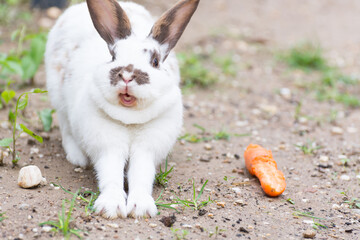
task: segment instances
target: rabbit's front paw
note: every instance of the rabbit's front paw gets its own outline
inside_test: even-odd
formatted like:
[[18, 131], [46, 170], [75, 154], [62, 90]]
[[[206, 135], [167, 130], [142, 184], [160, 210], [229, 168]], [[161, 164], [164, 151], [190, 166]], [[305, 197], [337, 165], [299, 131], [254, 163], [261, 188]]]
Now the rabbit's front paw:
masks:
[[96, 210], [96, 212], [105, 218], [113, 219], [118, 217], [125, 218], [127, 217], [126, 206], [126, 195], [124, 191], [109, 191], [105, 191], [105, 192], [100, 194], [100, 195], [96, 201], [94, 206]]
[[155, 202], [151, 195], [138, 193], [130, 193], [128, 197], [127, 204], [127, 214], [132, 217], [136, 218], [137, 217], [141, 217], [148, 216], [153, 217], [158, 213], [157, 208], [155, 204]]

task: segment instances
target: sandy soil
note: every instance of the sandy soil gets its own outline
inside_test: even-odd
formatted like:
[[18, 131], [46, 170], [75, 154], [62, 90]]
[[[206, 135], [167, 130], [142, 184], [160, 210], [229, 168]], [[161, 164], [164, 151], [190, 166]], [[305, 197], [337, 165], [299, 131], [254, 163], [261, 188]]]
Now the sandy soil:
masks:
[[[360, 198], [360, 113], [358, 109], [351, 109], [338, 104], [325, 102], [319, 103], [312, 94], [297, 86], [296, 80], [317, 77], [296, 71], [291, 71], [274, 59], [276, 51], [305, 40], [317, 41], [326, 48], [326, 56], [346, 72], [359, 75], [360, 57], [360, 3], [355, 0], [336, 1], [332, 0], [307, 1], [265, 0], [219, 0], [209, 1], [203, 0], [197, 12], [177, 50], [198, 51], [215, 47], [218, 53], [226, 54], [230, 52], [237, 56], [237, 77], [223, 77], [216, 86], [204, 90], [194, 89], [184, 95], [185, 117], [184, 133], [200, 134], [200, 130], [192, 125], [201, 125], [210, 133], [226, 130], [232, 135], [229, 140], [213, 140], [208, 142], [192, 143], [181, 141], [177, 143], [169, 159], [169, 164], [174, 167], [168, 186], [162, 194], [164, 202], [169, 203], [177, 196], [183, 199], [192, 198], [192, 185], [189, 179], [194, 179], [197, 191], [206, 180], [209, 180], [201, 200], [206, 200], [209, 196], [214, 202], [203, 208], [202, 212], [180, 208], [178, 213], [170, 209], [160, 209], [157, 217], [149, 219], [125, 219], [107, 220], [95, 215], [84, 217], [84, 208], [79, 202], [73, 214], [73, 227], [84, 230], [82, 234], [85, 239], [182, 239], [183, 233], [188, 232], [185, 239], [302, 239], [305, 231], [314, 231], [316, 239], [360, 239], [360, 210], [349, 207], [342, 192], [346, 192], [349, 198]], [[56, 123], [43, 144], [34, 143], [26, 137], [20, 139], [18, 144], [21, 154], [20, 166], [36, 164], [49, 184], [25, 191], [17, 186], [17, 178], [20, 167], [12, 168], [8, 157], [5, 167], [0, 167], [0, 212], [6, 212], [6, 219], [0, 223], [0, 239], [62, 239], [61, 235], [48, 232], [37, 224], [50, 220], [56, 220], [63, 199], [71, 199], [71, 195], [50, 185], [51, 182], [61, 185], [75, 193], [76, 189], [97, 191], [95, 175], [91, 168], [79, 172], [66, 160], [61, 144], [61, 136]], [[265, 196], [258, 181], [246, 172], [243, 156], [244, 150], [249, 143], [258, 143], [272, 150], [279, 167], [286, 176], [287, 188], [281, 197], [271, 198]], [[35, 111], [49, 107], [49, 102], [38, 96], [32, 96], [26, 114], [28, 118], [33, 119], [33, 129], [41, 130]], [[156, 14], [161, 14], [173, 1], [153, 1], [140, 1]], [[307, 156], [294, 145], [314, 141], [322, 148]], [[159, 220], [175, 215], [176, 219], [172, 230]], [[312, 117], [295, 121], [295, 109], [301, 100], [301, 114]], [[44, 75], [41, 71], [36, 78], [37, 87], [44, 87]], [[297, 211], [310, 212], [320, 220], [296, 215]], [[10, 130], [3, 126], [0, 130], [0, 137], [10, 136]], [[291, 96], [285, 96], [278, 93], [281, 88], [290, 88]], [[156, 199], [162, 190], [162, 186], [155, 186], [153, 195]], [[7, 109], [0, 111], [0, 122], [7, 119]], [[347, 166], [341, 163], [342, 154], [350, 160]], [[337, 117], [329, 122], [331, 113], [334, 109], [338, 112]], [[313, 223], [319, 223], [327, 227], [314, 230]], [[336, 133], [333, 127], [340, 127], [343, 133]], [[247, 134], [242, 137], [235, 134]]]

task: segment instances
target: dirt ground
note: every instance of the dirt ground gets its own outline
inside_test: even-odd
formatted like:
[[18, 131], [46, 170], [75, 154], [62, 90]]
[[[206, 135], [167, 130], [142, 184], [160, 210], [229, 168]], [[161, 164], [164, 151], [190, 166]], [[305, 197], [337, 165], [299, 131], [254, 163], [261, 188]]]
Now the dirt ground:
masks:
[[[302, 239], [305, 231], [313, 231], [315, 239], [360, 239], [360, 209], [352, 208], [345, 201], [360, 197], [360, 111], [336, 103], [318, 102], [312, 93], [298, 87], [296, 80], [315, 77], [302, 72], [289, 70], [286, 66], [278, 62], [274, 56], [279, 49], [285, 49], [301, 41], [314, 41], [324, 47], [326, 57], [345, 72], [360, 76], [360, 4], [358, 0], [303, 0], [203, 0], [178, 47], [178, 51], [205, 51], [214, 47], [219, 52], [235, 54], [237, 61], [237, 76], [220, 79], [216, 86], [205, 89], [193, 89], [184, 93], [185, 121], [183, 133], [200, 134], [200, 130], [192, 125], [201, 125], [210, 133], [226, 130], [232, 135], [229, 140], [213, 140], [208, 142], [192, 143], [178, 140], [169, 159], [169, 164], [174, 167], [168, 186], [162, 194], [164, 202], [169, 203], [177, 196], [183, 199], [192, 198], [192, 184], [188, 179], [194, 179], [197, 192], [205, 180], [209, 180], [201, 200], [206, 200], [209, 196], [214, 202], [206, 206], [202, 212], [179, 208], [179, 212], [169, 209], [159, 209], [160, 215], [150, 219], [125, 219], [107, 220], [95, 215], [83, 217], [84, 209], [79, 203], [74, 212], [72, 226], [82, 230], [85, 239]], [[6, 218], [0, 224], [0, 239], [61, 239], [62, 235], [49, 232], [37, 224], [50, 220], [56, 220], [63, 199], [71, 199], [71, 195], [50, 185], [52, 183], [60, 184], [74, 193], [77, 189], [97, 191], [97, 185], [93, 170], [74, 171], [75, 167], [66, 161], [61, 144], [61, 136], [55, 120], [54, 127], [43, 144], [34, 143], [26, 137], [20, 139], [18, 146], [21, 152], [20, 166], [32, 164], [39, 166], [48, 184], [34, 189], [26, 190], [17, 187], [17, 178], [20, 167], [12, 168], [8, 157], [4, 167], [0, 167], [0, 212], [5, 212]], [[267, 197], [263, 192], [257, 179], [249, 175], [245, 167], [243, 156], [244, 150], [249, 143], [257, 143], [272, 150], [279, 167], [285, 174], [287, 185], [285, 192], [277, 198]], [[38, 96], [32, 96], [26, 113], [28, 118], [34, 119], [34, 128], [41, 129], [36, 114], [37, 110], [49, 107], [49, 102]], [[159, 14], [176, 1], [144, 1], [139, 1], [155, 14]], [[322, 148], [307, 156], [294, 145], [313, 141]], [[10, 136], [11, 132], [4, 123], [7, 119], [7, 110], [0, 110], [0, 138]], [[177, 218], [171, 230], [159, 220], [173, 215]], [[302, 102], [301, 114], [310, 118], [294, 119], [298, 102]], [[42, 70], [36, 77], [37, 87], [44, 88], [44, 74]], [[156, 199], [164, 188], [156, 185], [152, 196]], [[309, 212], [317, 218], [298, 216], [300, 212]], [[334, 120], [328, 121], [334, 109], [338, 113]], [[291, 94], [281, 94], [283, 88], [289, 89]], [[344, 157], [350, 160], [345, 165], [341, 161]], [[328, 228], [318, 226], [317, 230], [312, 227], [318, 223]]]

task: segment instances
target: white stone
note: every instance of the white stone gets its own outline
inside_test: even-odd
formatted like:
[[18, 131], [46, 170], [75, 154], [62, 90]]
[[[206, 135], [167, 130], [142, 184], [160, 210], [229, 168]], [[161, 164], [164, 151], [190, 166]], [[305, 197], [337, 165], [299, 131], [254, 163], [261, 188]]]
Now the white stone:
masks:
[[299, 123], [304, 124], [308, 123], [308, 119], [305, 117], [299, 117]]
[[303, 220], [303, 223], [309, 224], [313, 225], [314, 223], [314, 221], [312, 220]]
[[350, 176], [346, 175], [341, 175], [340, 178], [341, 180], [348, 181], [350, 180]]
[[325, 155], [321, 155], [319, 158], [319, 161], [324, 163], [329, 161], [329, 157]]
[[31, 166], [27, 166], [20, 169], [18, 180], [18, 185], [23, 188], [30, 188], [38, 186], [42, 181], [43, 179], [40, 169], [36, 166], [34, 165], [29, 165]]
[[43, 226], [42, 229], [43, 232], [50, 232], [52, 229], [52, 227], [50, 226]]
[[193, 228], [193, 226], [188, 224], [185, 224], [181, 226], [184, 228], [188, 228], [189, 229]]
[[332, 209], [337, 210], [341, 208], [341, 206], [337, 204], [333, 204], [332, 207]]
[[342, 128], [338, 127], [332, 127], [331, 132], [333, 135], [342, 135], [344, 131], [343, 130]]
[[281, 88], [280, 90], [280, 94], [284, 99], [289, 100], [291, 99], [292, 94], [290, 89], [288, 88]]
[[157, 224], [153, 223], [151, 223], [148, 225], [152, 228], [156, 228], [157, 226]]
[[119, 225], [115, 223], [109, 223], [106, 225], [112, 228], [116, 228], [114, 229], [119, 228]]
[[237, 187], [232, 188], [233, 191], [238, 194], [239, 193], [241, 192], [241, 189]]
[[24, 132], [22, 132], [19, 136], [21, 137], [19, 138], [24, 138], [28, 137], [28, 134]]
[[207, 144], [204, 145], [205, 150], [212, 150], [213, 149], [212, 145], [207, 143]]
[[38, 154], [39, 153], [39, 149], [35, 147], [34, 147], [30, 149], [30, 154]]
[[338, 155], [338, 158], [341, 159], [347, 159], [349, 158], [345, 155]]
[[21, 210], [27, 210], [29, 208], [29, 204], [24, 203], [20, 205], [19, 208]]
[[78, 173], [82, 173], [83, 171], [83, 169], [79, 167], [80, 168], [76, 168], [75, 167], [74, 172]]

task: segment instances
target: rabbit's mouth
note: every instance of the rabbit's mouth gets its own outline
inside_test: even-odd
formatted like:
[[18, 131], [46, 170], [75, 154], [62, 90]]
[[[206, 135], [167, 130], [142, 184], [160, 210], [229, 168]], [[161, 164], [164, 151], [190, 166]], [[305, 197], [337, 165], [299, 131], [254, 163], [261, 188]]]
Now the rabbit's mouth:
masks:
[[136, 97], [133, 96], [128, 94], [129, 93], [124, 94], [120, 93], [119, 95], [120, 101], [121, 104], [126, 107], [132, 107], [136, 105], [136, 101], [137, 101]]

